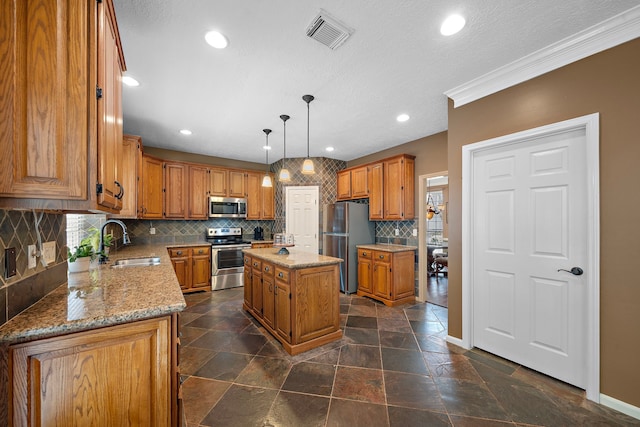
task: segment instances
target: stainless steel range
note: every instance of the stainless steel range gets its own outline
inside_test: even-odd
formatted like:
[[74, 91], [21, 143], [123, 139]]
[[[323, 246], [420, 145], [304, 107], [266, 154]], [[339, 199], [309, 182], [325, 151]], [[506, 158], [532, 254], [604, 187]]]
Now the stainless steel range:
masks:
[[244, 262], [242, 250], [251, 247], [251, 244], [242, 240], [242, 229], [238, 227], [230, 227], [226, 228], [207, 228], [207, 241], [211, 242], [212, 246], [212, 290], [217, 290], [243, 286], [244, 274]]

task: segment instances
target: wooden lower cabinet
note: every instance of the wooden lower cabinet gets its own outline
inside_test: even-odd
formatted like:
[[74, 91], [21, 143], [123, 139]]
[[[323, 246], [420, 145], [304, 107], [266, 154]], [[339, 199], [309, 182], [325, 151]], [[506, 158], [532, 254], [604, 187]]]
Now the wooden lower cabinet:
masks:
[[380, 301], [389, 307], [415, 301], [415, 258], [414, 249], [398, 251], [388, 251], [365, 248], [358, 248], [358, 284], [357, 295], [369, 297]]
[[285, 350], [291, 355], [295, 355], [338, 339], [343, 335], [339, 327], [340, 319], [339, 292], [339, 271], [338, 264], [301, 268], [286, 268], [252, 256], [245, 253], [245, 288], [249, 282], [252, 291], [245, 290], [244, 309], [251, 314], [277, 339], [281, 342]]
[[205, 290], [206, 291], [211, 290], [211, 246], [186, 247], [177, 247], [168, 249], [172, 264], [182, 291], [186, 293]]
[[10, 426], [70, 426], [74, 425], [117, 426], [133, 425], [162, 426], [178, 425], [179, 411], [179, 375], [177, 363], [177, 314], [50, 338], [14, 345], [9, 348], [10, 410]]

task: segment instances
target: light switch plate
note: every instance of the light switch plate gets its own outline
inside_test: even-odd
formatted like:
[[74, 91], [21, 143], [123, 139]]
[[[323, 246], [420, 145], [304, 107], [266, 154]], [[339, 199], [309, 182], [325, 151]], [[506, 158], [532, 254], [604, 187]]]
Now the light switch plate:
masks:
[[56, 243], [55, 241], [51, 241], [43, 244], [43, 256], [46, 263], [49, 264], [55, 262], [56, 256]]
[[417, 237], [418, 233], [418, 230], [414, 228], [413, 231], [413, 236], [416, 237]]
[[28, 266], [26, 266], [30, 269], [35, 268], [37, 263], [36, 252], [36, 245], [28, 245], [27, 250], [27, 254]]

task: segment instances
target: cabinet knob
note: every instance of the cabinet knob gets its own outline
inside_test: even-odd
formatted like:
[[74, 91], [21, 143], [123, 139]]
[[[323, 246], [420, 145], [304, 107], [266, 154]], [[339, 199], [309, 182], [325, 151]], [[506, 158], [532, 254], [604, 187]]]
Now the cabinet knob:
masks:
[[177, 255], [181, 255], [184, 253], [181, 251], [177, 251], [177, 253], [176, 251]]
[[199, 252], [199, 254], [202, 254], [204, 252], [203, 249], [200, 249]]
[[367, 256], [367, 252], [365, 251], [366, 252], [362, 252], [362, 256]]
[[284, 276], [282, 272], [279, 272], [278, 277], [283, 278], [283, 276]]
[[379, 257], [380, 259], [384, 259], [384, 255], [380, 255]]

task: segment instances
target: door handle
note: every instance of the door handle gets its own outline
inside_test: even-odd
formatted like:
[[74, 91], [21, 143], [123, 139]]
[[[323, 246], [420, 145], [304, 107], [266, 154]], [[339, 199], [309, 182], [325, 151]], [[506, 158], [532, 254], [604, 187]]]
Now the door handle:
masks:
[[572, 270], [560, 269], [557, 270], [558, 272], [563, 271], [568, 272], [574, 275], [579, 276], [583, 274], [585, 272], [579, 267], [574, 267], [570, 269]]

